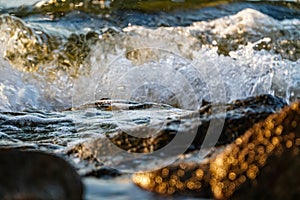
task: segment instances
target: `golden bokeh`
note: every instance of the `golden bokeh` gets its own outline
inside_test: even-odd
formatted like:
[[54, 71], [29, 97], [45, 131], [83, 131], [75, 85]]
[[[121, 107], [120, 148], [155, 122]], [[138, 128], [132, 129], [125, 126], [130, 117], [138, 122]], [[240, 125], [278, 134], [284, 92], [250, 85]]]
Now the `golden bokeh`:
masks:
[[300, 103], [295, 103], [288, 107], [284, 108], [280, 113], [270, 115], [266, 120], [255, 125], [243, 135], [239, 137], [231, 144], [226, 147], [224, 151], [210, 158], [208, 164], [198, 163], [184, 163], [172, 165], [163, 169], [148, 173], [144, 173], [135, 175], [133, 181], [142, 188], [164, 194], [185, 193], [190, 192], [198, 196], [201, 192], [207, 194], [206, 190], [211, 190], [211, 196], [217, 199], [226, 199], [233, 195], [236, 190], [243, 184], [255, 180], [260, 173], [263, 173], [263, 168], [268, 162], [270, 157], [279, 159], [284, 152], [292, 152], [293, 157], [299, 155], [300, 137], [300, 129], [299, 125], [300, 115]]

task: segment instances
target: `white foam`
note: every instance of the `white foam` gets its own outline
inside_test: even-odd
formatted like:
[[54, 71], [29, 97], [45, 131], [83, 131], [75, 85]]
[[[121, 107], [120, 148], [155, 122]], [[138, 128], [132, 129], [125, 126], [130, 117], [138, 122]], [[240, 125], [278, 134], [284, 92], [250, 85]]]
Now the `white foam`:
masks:
[[[161, 102], [179, 106], [188, 109], [194, 109], [198, 107], [203, 99], [213, 101], [227, 101], [265, 93], [278, 94], [289, 100], [300, 96], [299, 86], [300, 82], [299, 60], [293, 61], [285, 59], [271, 51], [252, 49], [256, 44], [272, 42], [268, 34], [283, 30], [292, 32], [299, 29], [300, 21], [296, 19], [278, 21], [253, 9], [246, 9], [234, 15], [210, 21], [197, 22], [189, 27], [162, 27], [153, 29], [137, 26], [132, 26], [125, 28], [123, 33], [117, 34], [96, 44], [87, 60], [91, 65], [90, 75], [82, 75], [77, 79], [73, 79], [64, 74], [57, 73], [58, 80], [50, 81], [46, 77], [33, 73], [26, 73], [15, 69], [2, 59], [0, 70], [0, 108], [19, 109], [27, 105], [39, 108], [61, 107], [76, 106], [102, 98], [106, 98]], [[241, 46], [236, 50], [231, 51], [228, 56], [218, 55], [216, 46], [203, 44], [199, 39], [202, 33], [222, 36], [246, 33], [250, 35], [262, 36], [257, 40]], [[47, 64], [48, 68], [55, 65], [55, 61]], [[5, 48], [1, 50], [1, 55], [5, 53]], [[2, 36], [2, 42], [8, 36]], [[212, 43], [217, 44], [218, 40]]]
[[[124, 98], [143, 99], [157, 101], [161, 100], [171, 104], [174, 99], [171, 94], [177, 94], [176, 98], [181, 100], [182, 107], [189, 108], [191, 98], [201, 103], [202, 99], [213, 101], [227, 101], [265, 93], [281, 95], [289, 100], [292, 92], [294, 96], [299, 96], [298, 88], [300, 77], [296, 66], [299, 66], [299, 60], [295, 62], [285, 59], [271, 51], [257, 51], [252, 48], [262, 42], [268, 43], [272, 40], [267, 36], [271, 31], [294, 28], [300, 24], [298, 19], [279, 21], [252, 9], [245, 9], [235, 15], [207, 22], [198, 22], [189, 27], [173, 27], [152, 29], [136, 26], [132, 26], [124, 29], [126, 34], [121, 45], [112, 47], [112, 51], [108, 53], [108, 59], [103, 57], [103, 52], [100, 45], [95, 48], [91, 56], [92, 70], [92, 76], [80, 81], [80, 85], [86, 83], [89, 87], [83, 86], [79, 91], [84, 97], [101, 98], [107, 97], [114, 98]], [[196, 38], [197, 34], [208, 31], [223, 36], [245, 32], [257, 35], [262, 34], [262, 38], [254, 43], [250, 42], [246, 45], [242, 45], [235, 51], [230, 52], [230, 57], [218, 55], [216, 47], [201, 44]], [[154, 91], [145, 98], [140, 97], [134, 92], [138, 88]], [[173, 74], [178, 73], [182, 76], [185, 83]], [[190, 92], [197, 97], [187, 96]], [[128, 59], [128, 54], [136, 55]], [[143, 96], [148, 92], [142, 92]], [[147, 78], [153, 76], [157, 78]]]

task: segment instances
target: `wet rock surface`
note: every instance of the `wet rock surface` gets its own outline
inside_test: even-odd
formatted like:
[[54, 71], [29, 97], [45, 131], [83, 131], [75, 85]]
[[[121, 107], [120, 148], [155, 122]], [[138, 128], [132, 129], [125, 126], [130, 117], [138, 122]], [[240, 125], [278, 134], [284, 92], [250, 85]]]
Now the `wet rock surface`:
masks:
[[[170, 152], [165, 156], [177, 156], [183, 153], [187, 153], [195, 150], [199, 150], [201, 147], [205, 148], [231, 143], [233, 141], [256, 123], [264, 119], [269, 115], [276, 112], [287, 105], [284, 99], [269, 95], [262, 95], [257, 97], [252, 97], [242, 100], [237, 100], [227, 104], [210, 104], [204, 105], [198, 112], [191, 112], [176, 119], [167, 119], [164, 126], [159, 127], [157, 130], [155, 126], [160, 126], [160, 124], [149, 127], [142, 126], [128, 131], [121, 131], [102, 137], [95, 138], [76, 145], [67, 150], [69, 155], [74, 155], [80, 159], [93, 161], [103, 163], [109, 163], [110, 157], [119, 156], [122, 163], [122, 156], [126, 157], [125, 153], [150, 153], [161, 149], [169, 145], [169, 149], [164, 150]], [[204, 139], [206, 138], [210, 123], [214, 123], [213, 120], [217, 120], [225, 123], [213, 134], [218, 134], [220, 138], [212, 138], [211, 143], [207, 143], [203, 146]], [[172, 143], [176, 138], [180, 143]]]
[[73, 167], [63, 159], [53, 155], [35, 151], [22, 151], [14, 149], [6, 149], [0, 148], [0, 193], [1, 199], [54, 199], [75, 199], [82, 199], [83, 195], [83, 186], [79, 176]]
[[[203, 106], [197, 111], [187, 111], [183, 112], [166, 105], [108, 100], [103, 100], [66, 110], [60, 116], [55, 113], [35, 113], [33, 117], [27, 117], [26, 113], [3, 113], [1, 119], [2, 135], [0, 157], [3, 161], [3, 172], [13, 166], [23, 166], [22, 171], [18, 167], [14, 176], [5, 176], [10, 178], [0, 179], [12, 184], [21, 185], [17, 195], [37, 195], [33, 197], [48, 196], [53, 199], [51, 195], [62, 195], [53, 197], [66, 198], [71, 198], [70, 187], [79, 188], [76, 197], [80, 197], [82, 193], [82, 187], [79, 177], [73, 169], [67, 162], [55, 156], [42, 153], [36, 151], [45, 150], [63, 155], [76, 168], [78, 173], [84, 176], [103, 178], [124, 176], [124, 172], [128, 167], [147, 170], [162, 168], [156, 171], [134, 175], [133, 181], [142, 188], [164, 194], [181, 194], [205, 197], [226, 198], [230, 196], [237, 190], [237, 194], [250, 198], [275, 197], [286, 197], [282, 185], [286, 183], [298, 185], [297, 179], [292, 183], [285, 177], [291, 177], [298, 165], [295, 161], [299, 139], [297, 141], [298, 103], [276, 115], [272, 115], [288, 104], [281, 98], [270, 95], [261, 95], [231, 102], [226, 104], [214, 104], [207, 102], [203, 102]], [[128, 111], [137, 113], [141, 111], [157, 112], [155, 108], [164, 109], [165, 116], [161, 116], [153, 123], [142, 117], [135, 119], [136, 124], [125, 128], [116, 123], [115, 128], [116, 132], [108, 132], [84, 139], [76, 144], [72, 142], [77, 140], [64, 141], [62, 146], [50, 138], [62, 131], [58, 128], [70, 125], [75, 138], [85, 133], [79, 131], [87, 122], [96, 119], [100, 124], [93, 128], [96, 133], [114, 125], [116, 118], [110, 121], [114, 113]], [[219, 139], [215, 140], [215, 144], [203, 143], [211, 122], [216, 119], [224, 119]], [[30, 130], [43, 130], [44, 136], [38, 143], [34, 142], [35, 138], [22, 141], [16, 138], [20, 130], [22, 134], [31, 135]], [[273, 185], [277, 193], [261, 194], [264, 190], [256, 189], [261, 184], [269, 184], [269, 177], [274, 177], [278, 170], [283, 170], [282, 175], [273, 178]], [[151, 164], [154, 157], [140, 156], [153, 153], [168, 146], [171, 153], [157, 157], [157, 161]], [[199, 149], [212, 148], [204, 158], [199, 160]], [[86, 121], [82, 121], [78, 124], [69, 117], [71, 113], [79, 116]], [[42, 189], [37, 193], [30, 187], [35, 187], [34, 182], [30, 183], [29, 179], [37, 181]], [[167, 160], [177, 156], [176, 162], [169, 166], [159, 160]], [[180, 141], [188, 142], [183, 145], [172, 146], [172, 141], [178, 139], [178, 134]], [[3, 187], [3, 192], [8, 195], [14, 188], [9, 185]], [[39, 172], [36, 167], [45, 165], [50, 169]], [[298, 196], [298, 189], [291, 189], [290, 195]], [[287, 158], [287, 162], [280, 161], [282, 155]], [[280, 136], [280, 131], [290, 136]], [[58, 190], [52, 194], [52, 185], [56, 185], [53, 190]], [[27, 186], [23, 188], [22, 184], [28, 182]], [[257, 122], [261, 123], [251, 128]], [[255, 191], [251, 196], [250, 191]], [[102, 123], [99, 119], [105, 119]], [[283, 144], [277, 148], [277, 144]], [[10, 124], [9, 129], [5, 128]], [[15, 149], [27, 150], [20, 151]]]

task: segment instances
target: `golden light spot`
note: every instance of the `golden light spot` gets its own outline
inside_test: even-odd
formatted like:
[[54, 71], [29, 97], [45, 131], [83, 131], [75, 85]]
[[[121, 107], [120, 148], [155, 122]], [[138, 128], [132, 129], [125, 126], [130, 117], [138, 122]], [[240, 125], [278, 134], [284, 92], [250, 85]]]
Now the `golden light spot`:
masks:
[[180, 162], [179, 167], [184, 170], [187, 166], [185, 163], [181, 163]]
[[268, 120], [268, 118], [265, 122], [266, 129], [270, 129], [269, 130], [274, 128], [274, 124], [273, 124], [272, 120]]
[[241, 145], [243, 141], [241, 138], [237, 138], [235, 141], [236, 145]]
[[187, 188], [192, 190], [193, 188], [194, 190], [194, 182], [190, 181], [188, 181], [187, 184]]
[[156, 178], [155, 176], [155, 182], [158, 183], [162, 183], [162, 177], [161, 176], [157, 176]]
[[286, 147], [289, 148], [291, 148], [293, 144], [291, 140], [288, 140], [286, 143]]
[[248, 178], [253, 179], [255, 179], [257, 175], [258, 171], [258, 167], [255, 165], [251, 165], [248, 170], [247, 173]]
[[292, 121], [291, 125], [292, 125], [293, 128], [296, 128], [297, 124], [297, 121]]
[[239, 180], [242, 184], [243, 183], [246, 181], [246, 177], [243, 175], [244, 176], [240, 176]]
[[132, 179], [134, 183], [135, 183], [143, 187], [147, 187], [150, 183], [151, 181], [149, 177], [149, 176], [142, 174], [136, 174], [138, 175], [134, 175]]
[[[188, 164], [179, 164], [172, 175], [168, 168], [162, 169], [160, 174], [155, 173], [151, 176], [139, 175], [133, 178], [134, 182], [150, 190], [154, 190], [160, 193], [172, 194], [176, 192], [186, 192], [187, 189], [196, 191], [204, 185], [210, 184], [215, 199], [220, 199], [229, 198], [235, 191], [242, 184], [248, 179], [255, 179], [259, 173], [260, 169], [265, 165], [269, 157], [274, 155], [282, 156], [283, 151], [290, 147], [293, 155], [298, 155], [300, 151], [300, 138], [296, 138], [298, 134], [296, 128], [298, 127], [297, 120], [299, 120], [300, 113], [299, 104], [293, 105], [298, 113], [295, 117], [295, 112], [291, 112], [291, 108], [287, 108], [279, 114], [275, 114], [270, 117], [264, 122], [260, 123], [245, 133], [245, 135], [235, 140], [235, 142], [227, 147], [224, 151], [214, 158], [211, 158], [209, 165], [209, 171], [200, 164], [195, 168], [190, 169]], [[184, 175], [193, 175], [188, 180]], [[204, 174], [207, 179], [210, 177], [210, 181], [203, 178]], [[237, 162], [238, 166], [234, 166]], [[155, 184], [151, 187], [149, 186]]]
[[239, 153], [240, 152], [240, 148], [236, 146], [237, 147], [232, 148], [232, 152], [231, 150], [232, 155], [235, 155]]
[[223, 165], [223, 161], [222, 157], [218, 157], [215, 161], [215, 164], [221, 166]]
[[161, 187], [163, 187], [165, 188], [169, 185], [165, 182], [162, 182], [164, 183], [161, 183]]
[[274, 145], [270, 144], [266, 147], [266, 152], [269, 153], [271, 153], [274, 149]]
[[197, 178], [202, 179], [204, 175], [204, 174], [203, 170], [199, 169], [197, 169], [195, 173]]
[[279, 141], [278, 137], [273, 137], [271, 141], [272, 141], [272, 143], [274, 146], [278, 144], [279, 142]]
[[295, 103], [296, 104], [292, 104], [291, 107], [292, 110], [297, 110], [298, 109], [298, 105]]
[[181, 189], [183, 189], [184, 185], [182, 182], [178, 181], [177, 183], [176, 181], [176, 188]]
[[181, 169], [177, 171], [177, 175], [180, 177], [184, 176], [185, 173], [184, 170]]
[[232, 156], [231, 156], [227, 158], [227, 162], [230, 164], [233, 164], [235, 162], [235, 158]]
[[294, 148], [293, 151], [293, 155], [296, 155], [294, 156], [298, 155], [300, 150], [298, 149], [300, 148]]
[[257, 138], [256, 144], [257, 142], [262, 143], [264, 142], [264, 136], [262, 135], [258, 135]]
[[224, 183], [223, 182], [219, 182], [215, 185], [217, 185], [217, 187], [222, 188], [224, 188]]
[[223, 189], [215, 185], [212, 189], [214, 193], [215, 198], [218, 199], [222, 199], [223, 197], [222, 190]]
[[265, 146], [269, 145], [270, 143], [270, 139], [268, 137], [266, 140], [265, 138], [262, 144]]
[[163, 169], [161, 175], [162, 173], [162, 177], [167, 177], [169, 174], [169, 170], [166, 168]]
[[150, 188], [154, 188], [156, 184], [155, 181], [151, 180], [148, 186]]
[[235, 183], [231, 182], [231, 184], [230, 182], [228, 188], [230, 192], [229, 197], [235, 189], [236, 187]]
[[248, 146], [249, 150], [253, 150], [255, 147], [256, 146], [252, 143], [249, 143]]
[[246, 162], [242, 162], [241, 165], [241, 170], [246, 170], [248, 167], [248, 163]]
[[258, 161], [261, 167], [262, 166], [265, 164], [266, 160], [266, 155], [265, 157], [264, 155], [260, 157]]
[[174, 179], [172, 177], [169, 181], [169, 185], [171, 186], [175, 186], [177, 181]]
[[260, 129], [255, 129], [255, 131], [257, 134], [258, 135], [263, 135], [263, 131]]
[[248, 169], [247, 174], [248, 178], [253, 179], [255, 179], [256, 175], [253, 171], [249, 170]]
[[217, 180], [214, 178], [213, 177], [210, 181], [210, 185], [213, 187], [216, 186]]
[[287, 113], [285, 112], [281, 112], [278, 117], [278, 120], [281, 121], [287, 116]]
[[173, 194], [175, 192], [175, 188], [171, 187], [169, 187], [167, 191], [168, 194]]
[[227, 176], [225, 175], [227, 174], [225, 169], [223, 168], [218, 168], [216, 172], [217, 177], [221, 177], [220, 178]]
[[171, 174], [171, 179], [173, 179], [177, 181], [178, 179], [179, 181], [179, 177], [177, 175], [173, 174], [172, 176]]
[[202, 185], [201, 182], [197, 181], [195, 181], [194, 184], [194, 188], [196, 189], [200, 189]]
[[159, 185], [155, 188], [156, 192], [161, 193], [165, 193], [166, 191], [166, 185], [162, 184], [160, 185]]
[[283, 130], [283, 126], [281, 125], [280, 125], [276, 128], [275, 133], [277, 135], [281, 135], [281, 134]]
[[288, 138], [293, 139], [295, 138], [295, 133], [294, 132], [290, 132], [288, 135]]
[[230, 172], [228, 176], [229, 179], [233, 181], [234, 180], [236, 179], [236, 174], [234, 172]]
[[269, 130], [267, 130], [263, 133], [265, 133], [265, 137], [269, 138], [271, 135], [271, 131]]
[[248, 154], [247, 162], [252, 162], [255, 156], [255, 152], [253, 151], [249, 151]]
[[244, 163], [245, 157], [245, 153], [241, 153], [238, 157], [238, 162], [242, 163], [243, 161]]
[[265, 152], [265, 148], [262, 146], [261, 146], [257, 148], [257, 152], [260, 154], [264, 154]]

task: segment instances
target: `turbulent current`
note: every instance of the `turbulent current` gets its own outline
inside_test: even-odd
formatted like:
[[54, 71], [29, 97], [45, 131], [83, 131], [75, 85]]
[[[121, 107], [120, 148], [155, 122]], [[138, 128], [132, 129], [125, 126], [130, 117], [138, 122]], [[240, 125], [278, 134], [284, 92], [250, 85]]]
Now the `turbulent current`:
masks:
[[[149, 148], [144, 145], [148, 142], [160, 145], [171, 136], [173, 132], [191, 132], [202, 123], [195, 116], [196, 111], [206, 113], [206, 105], [228, 105], [225, 109], [220, 106], [209, 111], [209, 115], [224, 120], [217, 128], [221, 129], [229, 124], [226, 117], [231, 116], [241, 118], [253, 112], [257, 122], [285, 105], [300, 99], [300, 7], [297, 1], [160, 1], [98, 1], [86, 0], [12, 1], [0, 0], [0, 145], [4, 148], [36, 149], [61, 155], [76, 167], [77, 171], [83, 176], [93, 176], [93, 178], [84, 178], [86, 199], [111, 198], [128, 199], [135, 197], [154, 199], [158, 197], [138, 189], [131, 182], [127, 173], [133, 170], [151, 170], [170, 164], [188, 150], [199, 149], [192, 141], [186, 141], [189, 145], [194, 144], [194, 148], [175, 146], [167, 150], [176, 152], [166, 158], [163, 151], [146, 157], [140, 157], [135, 153], [147, 153], [155, 151], [155, 145]], [[131, 148], [130, 138], [116, 138], [117, 133], [125, 133], [141, 138], [155, 135], [158, 139], [164, 133], [168, 133], [167, 138], [153, 140], [137, 140], [145, 146], [137, 148]], [[263, 99], [261, 104], [254, 101], [252, 108], [245, 103], [245, 111], [239, 111], [240, 107], [229, 107], [237, 100], [260, 96], [268, 94], [266, 104]], [[201, 150], [199, 158], [210, 153], [208, 149], [217, 143], [218, 138], [211, 138], [204, 146], [207, 150]], [[109, 149], [111, 141], [123, 147], [122, 151]], [[240, 135], [247, 128], [243, 128], [235, 133]], [[270, 101], [276, 107], [269, 109]], [[280, 100], [272, 99], [271, 96], [278, 96]], [[124, 148], [123, 139], [128, 147]], [[226, 110], [230, 114], [223, 115]], [[203, 113], [202, 120], [207, 116]], [[108, 176], [107, 180], [101, 177]]]

